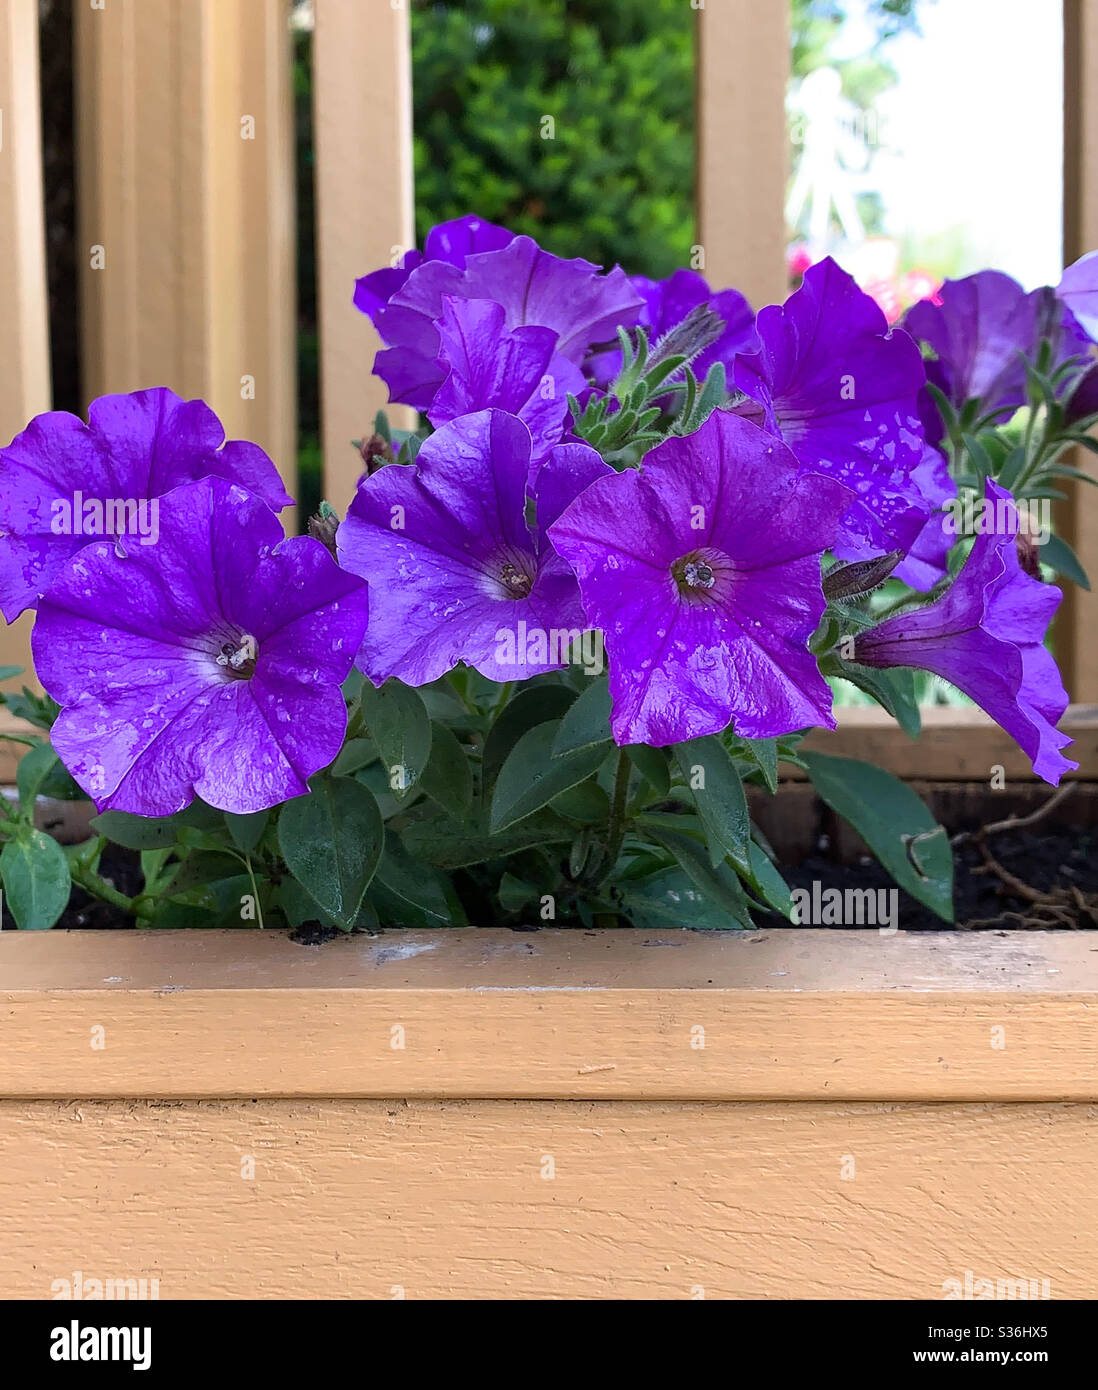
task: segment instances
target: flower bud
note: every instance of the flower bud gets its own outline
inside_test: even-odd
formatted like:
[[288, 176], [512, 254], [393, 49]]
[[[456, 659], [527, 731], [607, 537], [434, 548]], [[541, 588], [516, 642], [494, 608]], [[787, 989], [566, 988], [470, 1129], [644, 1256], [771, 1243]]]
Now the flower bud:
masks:
[[322, 502], [318, 513], [309, 519], [307, 527], [308, 535], [324, 544], [334, 558], [338, 558], [336, 548], [336, 534], [340, 519], [334, 509], [326, 502]]
[[368, 477], [375, 473], [384, 465], [395, 461], [396, 456], [390, 442], [379, 433], [375, 432], [361, 442], [360, 452], [364, 465], [364, 470]]

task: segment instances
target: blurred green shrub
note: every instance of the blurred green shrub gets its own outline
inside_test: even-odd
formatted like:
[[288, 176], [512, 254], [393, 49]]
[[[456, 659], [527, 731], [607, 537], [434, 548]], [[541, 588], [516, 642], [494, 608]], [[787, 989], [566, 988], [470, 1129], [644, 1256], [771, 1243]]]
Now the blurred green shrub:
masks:
[[432, 224], [471, 211], [533, 237], [559, 256], [582, 256], [606, 266], [619, 261], [629, 272], [661, 277], [688, 263], [694, 237], [694, 35], [696, 14], [685, 0], [512, 0], [415, 0], [412, 11], [417, 236], [420, 242]]

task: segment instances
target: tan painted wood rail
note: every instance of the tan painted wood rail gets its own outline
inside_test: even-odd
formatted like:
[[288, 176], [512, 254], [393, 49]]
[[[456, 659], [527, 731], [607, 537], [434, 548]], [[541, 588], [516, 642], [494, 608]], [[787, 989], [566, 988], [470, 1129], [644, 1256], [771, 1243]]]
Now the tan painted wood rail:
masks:
[[803, 930], [738, 933], [545, 931], [463, 930], [349, 936], [312, 947], [295, 944], [283, 931], [6, 933], [0, 939], [0, 1098], [448, 1097], [513, 1099], [1098, 1101], [1098, 943], [1090, 933], [922, 934]]

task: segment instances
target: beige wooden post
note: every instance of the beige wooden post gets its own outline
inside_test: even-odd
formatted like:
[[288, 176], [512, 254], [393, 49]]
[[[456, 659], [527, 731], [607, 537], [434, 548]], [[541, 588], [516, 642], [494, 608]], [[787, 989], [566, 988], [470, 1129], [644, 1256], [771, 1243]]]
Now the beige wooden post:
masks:
[[[376, 410], [386, 406], [388, 394], [383, 381], [371, 375], [372, 359], [381, 343], [368, 320], [352, 306], [355, 278], [390, 263], [414, 243], [409, 22], [408, 0], [317, 0], [313, 56], [322, 434], [325, 494], [342, 515], [362, 466], [349, 441], [369, 433]], [[406, 428], [414, 425], [414, 413], [403, 407], [389, 408], [390, 423]]]
[[[0, 339], [0, 446], [6, 446], [34, 415], [49, 409], [51, 403], [38, 74], [38, 0], [4, 0], [0, 8], [0, 302], [5, 314]], [[0, 665], [29, 666], [29, 616], [8, 628], [0, 618]]]
[[697, 170], [698, 242], [704, 252], [704, 274], [714, 288], [736, 287], [757, 307], [782, 300], [786, 294], [784, 203], [787, 165], [785, 98], [789, 72], [789, 6], [779, 0], [697, 0]]
[[[1095, 153], [1098, 149], [1098, 0], [1065, 0], [1064, 11], [1064, 118], [1064, 263], [1069, 264], [1087, 251], [1098, 249], [1098, 170], [1095, 166]], [[1065, 599], [1056, 627], [1056, 646], [1064, 671], [1065, 684], [1074, 701], [1098, 703], [1098, 490], [1085, 484], [1073, 485], [1062, 519], [1064, 534], [1073, 545], [1095, 588], [1089, 594], [1072, 584], [1064, 584]], [[1098, 477], [1098, 459], [1081, 449], [1072, 463]]]
[[229, 437], [250, 438], [271, 453], [292, 492], [295, 485], [295, 309], [291, 76], [287, 6], [280, 0], [113, 0], [102, 9], [77, 8], [77, 133], [85, 396], [166, 384], [186, 397], [203, 396], [220, 416]]

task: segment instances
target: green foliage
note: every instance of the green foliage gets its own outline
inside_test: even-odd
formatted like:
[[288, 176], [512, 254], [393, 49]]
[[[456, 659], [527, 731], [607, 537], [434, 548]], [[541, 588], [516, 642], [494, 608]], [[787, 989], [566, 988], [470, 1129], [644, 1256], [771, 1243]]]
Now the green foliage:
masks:
[[13, 829], [0, 854], [0, 879], [3, 883], [7, 904], [18, 927], [27, 930], [40, 930], [52, 927], [68, 903], [70, 894], [70, 878], [68, 862], [61, 846], [49, 836], [26, 822], [20, 822]]
[[[59, 764], [49, 744], [33, 735], [19, 771], [17, 801], [0, 808], [0, 869], [7, 905], [20, 928], [48, 929], [64, 910], [73, 884], [147, 927], [218, 926], [436, 927], [527, 923], [744, 928], [761, 909], [790, 916], [790, 891], [750, 819], [747, 787], [775, 791], [781, 761], [808, 768], [823, 799], [851, 821], [902, 885], [945, 917], [949, 912], [950, 846], [914, 793], [876, 768], [798, 751], [799, 735], [747, 741], [727, 732], [667, 748], [613, 745], [607, 677], [589, 677], [580, 665], [530, 679], [519, 690], [493, 684], [464, 666], [419, 691], [390, 680], [380, 691], [359, 678], [346, 682], [349, 734], [333, 767], [313, 778], [309, 793], [254, 815], [230, 815], [197, 801], [173, 816], [149, 818], [109, 810], [91, 819], [91, 839], [66, 851], [33, 826], [36, 802], [58, 780]], [[112, 842], [140, 856], [144, 887], [129, 898], [98, 872], [102, 852]]]
[[935, 822], [924, 802], [910, 787], [881, 768], [852, 759], [808, 752], [803, 757], [816, 791], [827, 804], [851, 823], [899, 885], [949, 923], [953, 921], [952, 895], [953, 863], [949, 840], [944, 828]]
[[354, 779], [323, 774], [316, 778], [309, 795], [288, 802], [279, 820], [279, 846], [288, 869], [315, 902], [338, 925], [347, 930], [354, 926], [384, 846], [384, 829], [377, 802], [368, 790]]
[[[417, 232], [420, 242], [433, 224], [473, 211], [520, 234], [530, 234], [557, 255], [626, 266], [631, 272], [661, 277], [686, 264], [695, 238], [693, 215], [694, 10], [681, 0], [524, 0], [416, 0], [412, 10]], [[554, 121], [553, 138], [543, 138], [546, 116]]]

